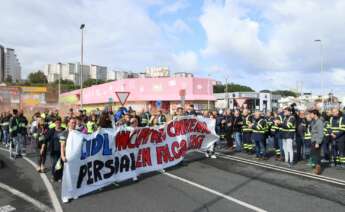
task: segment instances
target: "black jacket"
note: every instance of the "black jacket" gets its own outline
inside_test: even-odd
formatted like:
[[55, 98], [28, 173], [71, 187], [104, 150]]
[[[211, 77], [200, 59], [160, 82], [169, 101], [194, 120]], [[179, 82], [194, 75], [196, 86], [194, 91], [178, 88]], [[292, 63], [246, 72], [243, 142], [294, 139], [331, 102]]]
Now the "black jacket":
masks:
[[243, 120], [241, 116], [235, 117], [237, 116], [233, 116], [231, 124], [232, 123], [232, 125], [231, 125], [233, 130], [233, 132], [241, 132], [243, 123]]

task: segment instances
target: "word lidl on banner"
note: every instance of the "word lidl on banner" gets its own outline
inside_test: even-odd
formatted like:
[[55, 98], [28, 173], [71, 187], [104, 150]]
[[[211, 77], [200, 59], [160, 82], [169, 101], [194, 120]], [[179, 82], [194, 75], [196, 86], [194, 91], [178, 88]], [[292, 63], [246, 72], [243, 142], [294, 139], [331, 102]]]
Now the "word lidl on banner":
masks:
[[214, 130], [216, 121], [200, 117], [189, 117], [185, 116], [174, 120], [161, 127], [128, 128], [124, 126], [113, 129], [107, 129], [103, 128], [90, 135], [82, 134], [76, 131], [71, 131], [68, 136], [66, 148], [66, 155], [67, 161], [64, 166], [62, 186], [62, 200], [75, 198], [108, 185], [114, 182], [118, 182], [130, 179], [144, 173], [160, 170], [173, 166], [181, 162], [186, 154], [191, 151], [196, 150], [206, 151], [219, 139]]

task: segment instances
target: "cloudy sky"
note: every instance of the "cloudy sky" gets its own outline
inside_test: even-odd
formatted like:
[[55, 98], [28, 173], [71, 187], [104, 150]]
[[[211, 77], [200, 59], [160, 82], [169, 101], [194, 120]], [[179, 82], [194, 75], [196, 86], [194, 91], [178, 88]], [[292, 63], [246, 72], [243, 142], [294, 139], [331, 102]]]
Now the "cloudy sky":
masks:
[[27, 76], [30, 71], [42, 68], [44, 64], [62, 62], [76, 62], [80, 60], [80, 23], [86, 23], [85, 40], [85, 63], [105, 65], [114, 69], [122, 69], [140, 72], [149, 66], [169, 66], [173, 72], [182, 71], [192, 72], [198, 76], [206, 76], [210, 74], [213, 78], [223, 81], [227, 78], [232, 82], [248, 85], [257, 90], [264, 89], [294, 89], [302, 87], [304, 91], [320, 92], [320, 43], [314, 42], [315, 38], [322, 40], [324, 60], [324, 72], [323, 77], [326, 91], [345, 94], [345, 0], [267, 0], [263, 1], [253, 0], [52, 0], [1, 0], [0, 27], [0, 43], [5, 46], [15, 48], [23, 67], [23, 75]]

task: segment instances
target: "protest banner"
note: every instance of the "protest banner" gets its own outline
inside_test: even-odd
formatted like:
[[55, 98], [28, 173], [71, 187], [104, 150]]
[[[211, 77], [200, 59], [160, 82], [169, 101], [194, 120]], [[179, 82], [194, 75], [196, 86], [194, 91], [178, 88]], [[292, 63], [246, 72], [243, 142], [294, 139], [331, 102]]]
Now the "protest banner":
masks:
[[115, 129], [101, 129], [90, 135], [82, 134], [76, 131], [71, 131], [68, 136], [66, 148], [66, 155], [67, 161], [64, 165], [61, 196], [64, 202], [68, 199], [75, 198], [106, 186], [114, 182], [120, 182], [132, 178], [141, 174], [164, 169], [175, 165], [182, 161], [185, 155], [189, 152], [195, 150], [206, 151], [219, 139], [214, 130], [215, 126], [214, 120], [197, 117], [186, 116], [174, 120], [161, 127], [155, 127], [133, 128], [122, 126]]

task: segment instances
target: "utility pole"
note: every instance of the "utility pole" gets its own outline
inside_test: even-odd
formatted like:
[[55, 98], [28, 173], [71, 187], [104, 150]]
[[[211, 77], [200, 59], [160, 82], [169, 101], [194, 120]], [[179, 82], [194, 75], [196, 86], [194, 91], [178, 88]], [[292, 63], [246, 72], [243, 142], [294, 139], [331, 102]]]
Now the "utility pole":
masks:
[[225, 90], [226, 94], [225, 92], [226, 104], [226, 108], [229, 109], [229, 101], [228, 86], [228, 79], [229, 77], [226, 73], [225, 76], [224, 75], [226, 86]]
[[[208, 79], [209, 77], [208, 82], [208, 93], [210, 90], [210, 78], [211, 74], [209, 72], [208, 75]], [[207, 107], [207, 111], [210, 111], [210, 101], [208, 97]]]
[[62, 67], [62, 63], [60, 62], [58, 63], [59, 67], [59, 72], [58, 87], [58, 104], [60, 108], [60, 102], [61, 88], [61, 81]]
[[81, 32], [81, 56], [80, 73], [80, 109], [83, 109], [83, 40], [84, 42], [83, 37], [84, 32], [85, 24], [83, 24], [80, 26]]
[[323, 49], [322, 40], [320, 39], [316, 39], [318, 40], [314, 40], [314, 42], [319, 42], [320, 44], [320, 77], [321, 91], [321, 95], [322, 103], [324, 103], [324, 97], [323, 99], [324, 91], [324, 85], [323, 70], [324, 66]]

